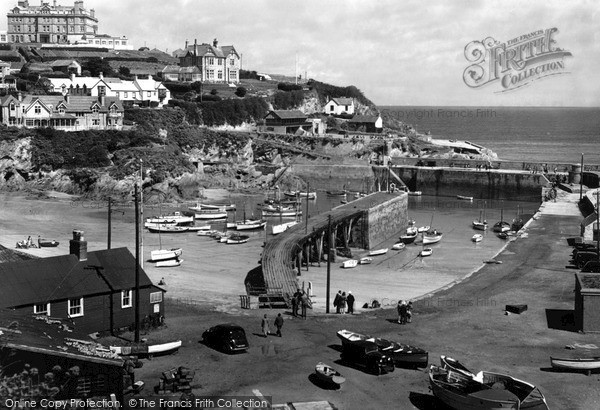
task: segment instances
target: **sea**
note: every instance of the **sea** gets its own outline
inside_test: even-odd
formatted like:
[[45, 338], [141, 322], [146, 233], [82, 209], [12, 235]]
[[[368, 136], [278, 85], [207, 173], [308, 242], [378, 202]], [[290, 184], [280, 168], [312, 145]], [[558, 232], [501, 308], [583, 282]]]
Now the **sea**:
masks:
[[421, 134], [429, 132], [433, 138], [446, 138], [473, 142], [488, 148], [497, 153], [500, 160], [572, 163], [580, 163], [584, 153], [584, 163], [600, 164], [600, 107], [587, 108], [579, 107], [517, 107], [403, 106], [380, 106], [380, 110], [396, 119], [413, 126]]

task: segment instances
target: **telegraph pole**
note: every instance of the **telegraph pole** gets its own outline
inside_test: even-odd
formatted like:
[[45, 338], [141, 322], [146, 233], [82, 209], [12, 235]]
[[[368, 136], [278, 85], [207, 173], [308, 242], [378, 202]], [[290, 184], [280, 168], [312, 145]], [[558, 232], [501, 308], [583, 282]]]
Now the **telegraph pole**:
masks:
[[581, 156], [581, 162], [580, 181], [580, 196], [579, 200], [581, 203], [582, 199], [582, 195], [583, 177], [584, 157], [584, 153], [582, 153]]
[[331, 215], [328, 215], [328, 221], [327, 236], [328, 246], [327, 267], [326, 290], [326, 313], [330, 313], [330, 287], [331, 265]]
[[111, 215], [112, 211], [111, 209], [112, 199], [110, 196], [108, 199], [108, 225], [107, 244], [107, 249], [111, 249]]
[[139, 287], [140, 265], [140, 235], [139, 200], [138, 186], [137, 183], [134, 186], [135, 215], [135, 244], [136, 248], [135, 257], [136, 261], [135, 266], [135, 290], [134, 294], [135, 312], [135, 332], [134, 341], [138, 344], [140, 337], [139, 304]]
[[[144, 180], [143, 173], [143, 161], [144, 160], [140, 159], [140, 191], [139, 195], [140, 199], [140, 222], [138, 223], [142, 224], [144, 220], [143, 215], [143, 178]], [[141, 255], [140, 264], [143, 270], [144, 267], [143, 248], [143, 235], [140, 235], [140, 251]], [[140, 229], [141, 231], [141, 226]]]

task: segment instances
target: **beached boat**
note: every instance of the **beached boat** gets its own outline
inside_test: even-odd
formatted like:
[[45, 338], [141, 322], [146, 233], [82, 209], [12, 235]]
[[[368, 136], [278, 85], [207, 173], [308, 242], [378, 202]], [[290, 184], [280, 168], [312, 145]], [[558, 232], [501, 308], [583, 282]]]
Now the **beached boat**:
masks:
[[272, 234], [275, 235], [279, 234], [286, 231], [288, 229], [297, 224], [298, 224], [298, 221], [292, 221], [286, 223], [275, 225], [272, 226]]
[[178, 259], [173, 259], [156, 262], [155, 266], [158, 268], [163, 267], [175, 267], [180, 266], [184, 259], [180, 259], [176, 258]]
[[130, 356], [144, 356], [161, 355], [173, 353], [177, 351], [182, 345], [182, 340], [160, 344], [150, 345], [144, 345], [124, 346], [120, 347], [116, 346], [110, 346], [110, 350], [114, 353], [119, 355]]
[[327, 195], [330, 196], [346, 196], [348, 192], [349, 191], [343, 190], [336, 190], [326, 191]]
[[211, 225], [193, 225], [189, 226], [186, 226], [190, 232], [207, 231], [211, 229]]
[[508, 232], [501, 232], [497, 234], [498, 238], [503, 239], [508, 239], [509, 235]]
[[38, 239], [38, 246], [41, 247], [57, 247], [59, 244], [59, 242], [54, 240]]
[[197, 219], [223, 219], [227, 218], [227, 211], [216, 209], [210, 209], [208, 210], [203, 210], [195, 212], [194, 218]]
[[494, 232], [501, 232], [499, 233], [510, 231], [511, 227], [510, 223], [503, 220], [503, 209], [501, 209], [501, 220], [498, 222], [494, 224], [493, 229]]
[[376, 343], [380, 351], [393, 359], [396, 366], [403, 367], [425, 368], [428, 364], [428, 353], [426, 350], [413, 346], [396, 342], [381, 338], [368, 338], [366, 340]]
[[373, 260], [373, 258], [369, 257], [362, 257], [361, 259], [360, 257], [359, 264], [363, 265], [368, 264], [370, 264]]
[[234, 204], [207, 204], [198, 202], [195, 206], [187, 208], [191, 211], [196, 212], [213, 209], [213, 210], [232, 211], [236, 210], [236, 205]]
[[154, 226], [148, 227], [148, 230], [153, 233], [181, 233], [186, 232], [189, 230], [187, 226], [169, 225], [156, 225], [158, 226]]
[[478, 243], [476, 242], [481, 242], [483, 239], [483, 235], [481, 234], [474, 234], [471, 239], [472, 241]]
[[424, 257], [431, 256], [433, 252], [433, 249], [431, 248], [423, 248], [419, 254], [419, 256]]
[[470, 196], [457, 195], [457, 199], [471, 201], [474, 199], [472, 198], [474, 197]]
[[504, 401], [508, 399], [514, 399], [509, 395], [505, 395], [501, 394], [497, 396], [489, 391], [505, 392], [511, 394], [517, 398], [516, 407], [507, 407], [510, 408], [536, 410], [547, 410], [548, 407], [544, 396], [538, 388], [529, 383], [511, 376], [503, 374], [484, 371], [475, 374], [458, 361], [443, 355], [439, 357], [441, 364], [440, 368], [450, 373], [450, 380], [457, 380], [461, 383], [467, 382], [467, 389], [463, 390], [464, 394], [471, 391], [480, 392], [487, 391], [487, 393], [477, 394], [478, 397], [491, 399], [498, 398], [503, 402], [501, 407], [487, 407], [491, 404], [497, 406], [497, 404], [492, 403], [488, 404], [484, 407], [465, 407], [466, 403], [459, 407], [454, 407], [459, 409], [468, 408], [499, 408], [503, 409], [507, 408]]
[[351, 259], [346, 261], [345, 260], [342, 264], [342, 267], [347, 269], [348, 268], [353, 268], [357, 266], [358, 264], [358, 260]]
[[389, 249], [387, 248], [384, 248], [375, 250], [369, 252], [369, 256], [374, 256], [383, 255], [387, 253]]
[[392, 250], [401, 250], [405, 249], [406, 245], [405, 246], [404, 242], [398, 242], [392, 245]]
[[155, 262], [178, 258], [182, 253], [182, 248], [173, 248], [171, 249], [163, 249], [155, 250], [151, 251], [151, 256], [150, 261]]
[[217, 231], [213, 229], [209, 229], [211, 230], [202, 230], [197, 232], [197, 236], [210, 236], [214, 235]]
[[242, 244], [248, 242], [250, 236], [246, 235], [232, 235], [228, 237], [227, 238], [225, 243], [230, 244]]
[[243, 221], [239, 221], [235, 223], [235, 229], [240, 230], [245, 230], [264, 229], [267, 223], [267, 221], [260, 219], [262, 220], [250, 220], [246, 219]]
[[153, 224], [176, 224], [176, 225], [180, 224], [193, 223], [195, 217], [183, 215], [181, 212], [174, 212], [173, 214], [167, 215], [153, 216], [146, 219], [144, 223]]
[[588, 373], [588, 375], [594, 370], [600, 369], [600, 357], [580, 358], [559, 358], [551, 357], [551, 364], [552, 368], [563, 370], [579, 371], [583, 371]]
[[440, 241], [443, 237], [443, 233], [438, 231], [434, 229], [427, 232], [423, 233], [423, 238], [422, 240], [424, 245], [436, 243]]
[[336, 333], [338, 337], [341, 341], [343, 345], [347, 343], [352, 342], [363, 340], [367, 340], [370, 336], [350, 331], [343, 329], [344, 330], [340, 330]]
[[306, 198], [312, 200], [316, 199], [317, 197], [317, 193], [313, 191], [314, 192], [296, 191], [287, 191], [289, 192], [284, 192], [284, 195], [288, 197], [295, 198]]
[[430, 230], [431, 227], [429, 226], [422, 226], [418, 228], [417, 227], [417, 232], [420, 233], [426, 232], [426, 231]]
[[315, 366], [315, 373], [317, 377], [321, 382], [329, 384], [340, 385], [345, 382], [345, 378], [336, 370], [330, 366], [324, 363], [320, 362]]
[[414, 242], [418, 234], [417, 233], [415, 228], [415, 231], [412, 233], [407, 232], [405, 235], [400, 236], [400, 240], [405, 244], [409, 244]]

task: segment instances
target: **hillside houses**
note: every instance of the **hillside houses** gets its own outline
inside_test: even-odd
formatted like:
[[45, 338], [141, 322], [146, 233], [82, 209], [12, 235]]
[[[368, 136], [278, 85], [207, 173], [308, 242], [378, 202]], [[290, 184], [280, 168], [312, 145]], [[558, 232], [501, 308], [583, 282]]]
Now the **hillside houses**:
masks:
[[181, 67], [196, 67], [200, 70], [201, 78], [199, 81], [208, 82], [213, 82], [238, 83], [240, 78], [239, 73], [241, 66], [241, 58], [233, 45], [229, 46], [218, 46], [218, 40], [214, 39], [212, 45], [206, 44], [197, 44], [196, 39], [193, 45], [188, 45], [186, 41], [185, 50], [177, 53]]
[[349, 115], [354, 115], [355, 109], [354, 99], [342, 97], [343, 98], [330, 98], [323, 108], [323, 113], [327, 115], [340, 115], [344, 114]]

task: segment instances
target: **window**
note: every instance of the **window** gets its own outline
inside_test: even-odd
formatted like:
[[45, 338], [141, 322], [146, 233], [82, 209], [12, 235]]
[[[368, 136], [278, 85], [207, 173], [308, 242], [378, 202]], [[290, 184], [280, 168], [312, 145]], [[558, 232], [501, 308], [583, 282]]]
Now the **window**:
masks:
[[208, 78], [210, 79], [214, 78], [214, 70], [208, 70], [207, 75], [208, 73]]
[[215, 58], [211, 57], [209, 58], [208, 59], [208, 64], [213, 65], [214, 65], [214, 59]]
[[222, 59], [218, 59], [218, 65], [223, 65], [223, 60]]
[[217, 78], [219, 79], [223, 79], [223, 75], [222, 71], [218, 71], [217, 74]]
[[59, 114], [65, 114], [65, 107], [63, 106], [59, 107], [58, 110]]
[[231, 58], [233, 59], [230, 59], [230, 65], [233, 65], [231, 66], [235, 65], [235, 59]]
[[116, 105], [112, 105], [109, 110], [111, 114], [115, 114], [117, 113], [117, 109]]
[[100, 123], [99, 119], [92, 119], [92, 126], [99, 126], [100, 124]]
[[122, 308], [128, 308], [132, 307], [132, 291], [130, 290], [125, 290], [121, 292], [122, 304]]
[[72, 318], [73, 317], [79, 317], [84, 315], [83, 298], [75, 298], [73, 299], [69, 299], [68, 302], [68, 317]]
[[43, 304], [38, 304], [34, 305], [34, 314], [44, 314], [50, 316], [50, 303], [41, 303]]
[[38, 105], [37, 104], [34, 108], [35, 115], [36, 114], [41, 114], [41, 107]]
[[128, 98], [128, 92], [124, 92], [123, 97], [124, 98]]
[[106, 94], [106, 87], [104, 86], [98, 86], [98, 95], [101, 96], [105, 96]]
[[160, 292], [154, 292], [150, 293], [150, 303], [157, 303], [162, 302], [163, 298], [162, 292], [158, 291]]
[[334, 111], [334, 106], [332, 105], [334, 104], [330, 105], [330, 111]]
[[10, 103], [9, 107], [10, 111], [15, 111], [15, 105], [14, 103]]
[[99, 109], [97, 105], [94, 105], [91, 110], [93, 114], [97, 114], [99, 113]]
[[147, 96], [149, 99], [152, 95], [152, 92], [151, 91], [147, 91]]

